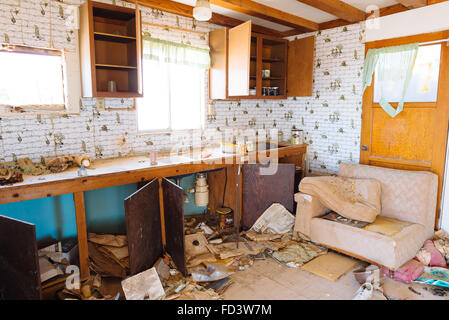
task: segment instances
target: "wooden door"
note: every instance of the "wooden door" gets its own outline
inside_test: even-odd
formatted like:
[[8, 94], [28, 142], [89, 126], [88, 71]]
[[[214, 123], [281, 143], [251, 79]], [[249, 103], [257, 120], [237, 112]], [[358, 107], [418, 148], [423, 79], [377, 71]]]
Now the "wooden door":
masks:
[[166, 250], [171, 256], [178, 270], [186, 276], [187, 276], [187, 271], [185, 253], [184, 219], [183, 189], [177, 185], [166, 179], [163, 179], [161, 184], [163, 193], [164, 218], [166, 245]]
[[260, 169], [265, 166], [261, 164], [244, 164], [242, 171], [242, 227], [246, 228], [250, 228], [268, 207], [275, 203], [280, 203], [289, 211], [293, 213], [295, 168], [295, 164], [277, 164], [277, 171], [271, 175], [262, 175]]
[[314, 59], [315, 53], [315, 36], [312, 36], [288, 42], [288, 54], [287, 93], [289, 97], [297, 96], [298, 97], [313, 96]]
[[238, 26], [230, 29], [229, 30], [228, 55], [228, 96], [249, 96], [250, 76], [251, 40], [251, 21], [248, 21]]
[[224, 99], [228, 98], [227, 97], [227, 42], [228, 28], [223, 28], [209, 32], [209, 44], [210, 48], [211, 64], [209, 72], [209, 99], [215, 100]]
[[[436, 226], [439, 219], [439, 206], [441, 195], [445, 161], [449, 114], [449, 47], [442, 43], [441, 50], [440, 69], [437, 102], [405, 103], [403, 111], [393, 119], [377, 104], [373, 102], [374, 90], [374, 84], [366, 89], [363, 99], [361, 146], [360, 163], [384, 167], [408, 170], [418, 170], [431, 171], [439, 175], [439, 184]], [[439, 32], [430, 34], [380, 41], [366, 44], [366, 50], [370, 49], [416, 42], [423, 42], [449, 38], [449, 32]], [[397, 108], [397, 103], [392, 105]]]
[[10, 218], [4, 216], [0, 216], [0, 300], [37, 300], [41, 299], [41, 286], [35, 225]]
[[126, 221], [131, 275], [139, 273], [151, 268], [156, 261], [163, 253], [162, 234], [159, 198], [159, 184], [157, 179], [155, 179], [124, 200]]

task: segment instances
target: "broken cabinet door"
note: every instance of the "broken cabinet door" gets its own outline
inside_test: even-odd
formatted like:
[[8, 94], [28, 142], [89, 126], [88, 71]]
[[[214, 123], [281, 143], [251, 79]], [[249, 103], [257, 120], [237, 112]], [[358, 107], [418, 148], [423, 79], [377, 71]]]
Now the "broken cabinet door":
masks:
[[39, 263], [35, 225], [17, 220], [8, 217], [0, 216], [0, 300], [41, 300], [41, 287]]
[[166, 242], [166, 250], [171, 256], [178, 270], [186, 276], [187, 272], [185, 252], [184, 219], [183, 189], [177, 185], [166, 179], [162, 179], [163, 200], [164, 212], [164, 218]]
[[299, 97], [312, 96], [313, 94], [314, 59], [315, 49], [315, 36], [311, 36], [304, 38], [290, 41], [288, 47], [288, 72], [287, 79], [288, 97]]
[[294, 192], [295, 164], [289, 164], [271, 163], [271, 166], [277, 166], [277, 170], [266, 170], [268, 165], [256, 164], [247, 164], [243, 165], [242, 172], [242, 227], [247, 228], [251, 228], [264, 211], [274, 203], [281, 203], [288, 211], [293, 212]]
[[159, 196], [159, 184], [156, 178], [149, 183], [124, 200], [127, 232], [131, 276], [151, 268], [156, 261], [163, 253], [162, 235]]
[[252, 25], [250, 20], [238, 26], [230, 29], [229, 28], [228, 36], [229, 34], [228, 47], [228, 96], [249, 96], [251, 51], [251, 35]]

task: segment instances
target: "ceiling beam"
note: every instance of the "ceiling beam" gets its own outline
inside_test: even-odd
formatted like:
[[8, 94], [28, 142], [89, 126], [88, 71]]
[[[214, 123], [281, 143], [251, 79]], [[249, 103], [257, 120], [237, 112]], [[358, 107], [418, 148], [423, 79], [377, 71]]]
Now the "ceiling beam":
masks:
[[256, 17], [283, 25], [292, 27], [292, 28], [310, 31], [314, 31], [318, 30], [318, 24], [314, 22], [280, 10], [249, 0], [210, 0], [211, 4]]
[[426, 3], [429, 1], [425, 0], [396, 0], [396, 1], [405, 6], [409, 8], [417, 8], [425, 6], [429, 3]]
[[[144, 6], [183, 16], [193, 18], [193, 7], [180, 3], [174, 1], [166, 0], [138, 0], [138, 4]], [[218, 25], [229, 27], [235, 27], [245, 22], [243, 21], [222, 15], [221, 14], [213, 13], [211, 19], [206, 22]], [[252, 24], [252, 28], [253, 32], [265, 34], [275, 36], [280, 36], [281, 34], [279, 31], [269, 28], [258, 25]], [[124, 0], [131, 3], [135, 3], [135, 0]]]
[[[379, 16], [381, 17], [409, 10], [408, 8], [400, 4], [390, 6], [386, 7], [380, 9]], [[319, 24], [319, 30], [324, 30], [348, 25], [353, 24], [342, 19], [330, 20], [332, 21], [324, 22]], [[287, 37], [301, 34], [305, 33], [303, 30], [292, 29], [281, 33], [281, 37]], [[366, 19], [374, 12], [368, 12], [365, 17]], [[432, 1], [439, 1], [437, 0], [429, 0]]]
[[361, 10], [339, 0], [297, 0], [297, 1], [313, 7], [317, 9], [321, 10], [338, 17], [343, 20], [350, 22], [356, 22], [361, 21], [365, 19], [365, 13]]

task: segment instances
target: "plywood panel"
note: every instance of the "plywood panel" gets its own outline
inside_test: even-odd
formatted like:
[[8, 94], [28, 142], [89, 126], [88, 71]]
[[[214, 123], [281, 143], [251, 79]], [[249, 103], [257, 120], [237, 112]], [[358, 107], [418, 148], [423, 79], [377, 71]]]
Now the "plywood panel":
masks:
[[[231, 208], [235, 212], [237, 209], [237, 174], [238, 166], [232, 166], [221, 170], [208, 173], [209, 195], [209, 202], [208, 206], [213, 213], [217, 210], [215, 209], [223, 207], [227, 207]], [[223, 203], [223, 197], [224, 199], [224, 206]]]
[[36, 236], [35, 225], [9, 218], [4, 216], [0, 216], [0, 300], [39, 300], [41, 297], [41, 288]]
[[249, 96], [250, 63], [251, 43], [251, 20], [236, 27], [229, 30], [228, 64], [228, 96]]
[[274, 174], [268, 175], [262, 175], [260, 169], [264, 166], [259, 164], [247, 164], [243, 165], [242, 178], [242, 226], [250, 228], [265, 210], [274, 203], [281, 203], [288, 211], [293, 212], [294, 181], [295, 175], [295, 164], [277, 164], [277, 170]]
[[161, 228], [160, 210], [159, 201], [159, 182], [155, 179], [124, 200], [127, 232], [130, 264], [130, 271], [132, 275], [142, 272], [152, 267], [156, 260], [161, 256], [163, 252]]
[[227, 28], [223, 28], [209, 32], [209, 41], [211, 60], [210, 74], [209, 99], [226, 99], [227, 81]]
[[184, 221], [183, 194], [183, 189], [166, 179], [162, 179], [163, 200], [164, 210], [166, 245], [166, 250], [171, 256], [178, 270], [186, 276], [187, 272], [185, 253]]
[[405, 108], [404, 111], [394, 118], [390, 117], [382, 108], [373, 108], [371, 140], [372, 142], [370, 155], [405, 160], [424, 161], [431, 162], [432, 158], [433, 130], [435, 119], [435, 109], [431, 108]]
[[288, 93], [287, 91], [288, 96], [312, 96], [313, 94], [314, 59], [315, 51], [315, 36], [303, 38], [289, 42], [288, 57], [288, 71], [287, 76], [288, 80], [287, 83]]

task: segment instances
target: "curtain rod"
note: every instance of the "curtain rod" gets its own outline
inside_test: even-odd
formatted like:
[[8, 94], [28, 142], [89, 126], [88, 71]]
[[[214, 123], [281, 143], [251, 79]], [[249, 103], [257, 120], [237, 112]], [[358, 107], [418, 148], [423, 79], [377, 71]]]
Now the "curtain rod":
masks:
[[425, 45], [435, 44], [440, 43], [446, 42], [446, 45], [449, 45], [449, 38], [445, 39], [444, 39], [432, 41], [419, 43], [420, 46]]
[[174, 30], [187, 32], [199, 34], [206, 35], [207, 33], [208, 32], [203, 32], [186, 29], [173, 27], [165, 25], [154, 24], [145, 22], [142, 22], [142, 26], [143, 25], [154, 27], [165, 28]]

